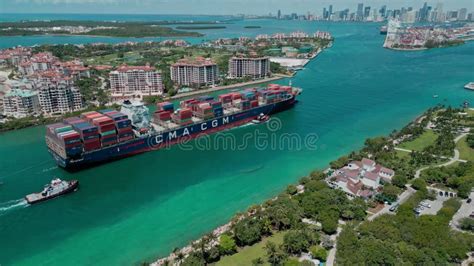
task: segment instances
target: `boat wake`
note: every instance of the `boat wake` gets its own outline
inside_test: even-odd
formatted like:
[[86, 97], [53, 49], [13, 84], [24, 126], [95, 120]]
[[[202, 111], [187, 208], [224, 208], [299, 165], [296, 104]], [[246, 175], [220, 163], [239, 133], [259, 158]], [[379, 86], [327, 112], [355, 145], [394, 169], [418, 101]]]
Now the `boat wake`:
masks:
[[42, 170], [43, 173], [52, 171], [56, 169], [58, 169], [58, 167], [56, 166], [52, 166], [54, 167], [51, 167], [43, 169]]
[[18, 199], [16, 200], [12, 200], [2, 203], [0, 203], [0, 216], [9, 212], [16, 209], [27, 207], [28, 205], [27, 201], [24, 199]]

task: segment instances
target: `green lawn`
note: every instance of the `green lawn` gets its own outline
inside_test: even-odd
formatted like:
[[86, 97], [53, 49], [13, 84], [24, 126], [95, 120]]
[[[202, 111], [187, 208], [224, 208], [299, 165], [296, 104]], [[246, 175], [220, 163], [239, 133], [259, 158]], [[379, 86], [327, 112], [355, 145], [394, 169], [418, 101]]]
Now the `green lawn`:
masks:
[[410, 153], [408, 152], [403, 151], [395, 150], [396, 153], [398, 158], [408, 160], [412, 159], [411, 158]]
[[435, 133], [431, 130], [426, 130], [424, 133], [417, 138], [411, 141], [401, 143], [398, 147], [401, 148], [410, 150], [421, 151], [435, 142], [437, 138], [437, 134]]
[[470, 148], [467, 143], [466, 138], [467, 140], [467, 136], [464, 137], [458, 141], [457, 145], [456, 145], [460, 153], [460, 159], [462, 159], [470, 161], [474, 161], [474, 149]]
[[283, 242], [283, 237], [286, 232], [277, 232], [271, 236], [264, 239], [258, 243], [251, 246], [244, 247], [243, 249], [239, 250], [239, 252], [233, 255], [224, 257], [215, 264], [218, 266], [245, 266], [252, 265], [252, 260], [253, 260], [259, 257], [263, 258], [264, 261], [266, 261], [266, 252], [264, 248], [266, 243], [269, 241], [273, 242], [278, 245]]

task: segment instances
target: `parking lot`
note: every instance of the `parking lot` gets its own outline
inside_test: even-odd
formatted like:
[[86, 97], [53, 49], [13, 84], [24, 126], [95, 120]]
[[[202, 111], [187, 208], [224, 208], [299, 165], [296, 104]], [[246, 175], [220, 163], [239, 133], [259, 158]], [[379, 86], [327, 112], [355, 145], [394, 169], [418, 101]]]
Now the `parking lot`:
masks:
[[440, 196], [438, 193], [436, 200], [432, 201], [433, 200], [425, 200], [419, 205], [420, 215], [436, 215], [438, 211], [442, 208], [443, 204], [443, 202], [449, 199], [451, 197]]
[[[467, 200], [461, 200], [462, 204], [460, 208], [457, 212], [453, 217], [453, 219], [451, 225], [456, 229], [460, 220], [463, 218], [471, 216], [469, 215], [474, 212], [474, 201], [472, 201], [469, 203], [467, 203]], [[470, 198], [474, 200], [474, 192], [471, 192], [470, 197]]]

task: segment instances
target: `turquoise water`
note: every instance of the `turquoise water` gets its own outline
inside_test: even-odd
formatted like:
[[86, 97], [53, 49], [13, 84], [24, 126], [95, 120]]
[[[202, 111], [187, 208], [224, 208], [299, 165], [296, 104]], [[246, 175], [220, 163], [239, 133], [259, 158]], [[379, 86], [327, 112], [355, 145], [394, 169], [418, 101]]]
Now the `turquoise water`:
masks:
[[[465, 100], [474, 101], [474, 94], [462, 88], [465, 83], [474, 79], [474, 42], [458, 47], [418, 52], [396, 52], [380, 48], [384, 38], [378, 34], [378, 24], [339, 24], [258, 20], [238, 22], [226, 30], [209, 32], [206, 38], [238, 36], [241, 25], [261, 25], [263, 29], [257, 29], [248, 36], [265, 31], [273, 32], [298, 30], [313, 31], [320, 29], [330, 30], [337, 37], [334, 46], [323, 53], [292, 79], [293, 85], [304, 88], [298, 105], [293, 109], [275, 116], [282, 121], [281, 128], [276, 134], [295, 133], [303, 137], [309, 134], [318, 134], [317, 149], [258, 149], [252, 144], [246, 150], [234, 151], [219, 149], [182, 151], [177, 145], [171, 149], [148, 153], [75, 173], [67, 173], [56, 167], [46, 151], [43, 126], [0, 134], [0, 179], [4, 184], [0, 186], [0, 265], [45, 265], [56, 264], [79, 265], [130, 265], [161, 256], [224, 223], [235, 214], [278, 193], [286, 186], [315, 168], [322, 168], [330, 161], [361, 146], [366, 138], [388, 133], [404, 125], [429, 107], [441, 103], [458, 105]], [[53, 175], [80, 179], [81, 189], [74, 194], [27, 208], [19, 200], [26, 194], [39, 190]], [[230, 131], [239, 142], [246, 133], [255, 131], [273, 133], [264, 125], [238, 128]], [[48, 42], [56, 42], [58, 38], [52, 37]]]

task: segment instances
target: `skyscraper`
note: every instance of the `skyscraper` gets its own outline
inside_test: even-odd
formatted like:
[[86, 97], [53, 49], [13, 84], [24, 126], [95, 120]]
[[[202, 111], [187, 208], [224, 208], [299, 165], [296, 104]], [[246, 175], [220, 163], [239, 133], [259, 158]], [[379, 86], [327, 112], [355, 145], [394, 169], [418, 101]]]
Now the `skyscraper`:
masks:
[[329, 16], [327, 17], [330, 17], [333, 13], [333, 6], [331, 5], [329, 5], [329, 9], [328, 13], [329, 11]]
[[384, 5], [380, 8], [379, 13], [382, 18], [384, 18], [386, 17], [386, 5]]
[[369, 17], [371, 8], [372, 7], [368, 6], [364, 8], [364, 18], [365, 18]]
[[357, 12], [357, 20], [362, 20], [363, 18], [363, 3], [359, 3], [358, 5]]
[[323, 19], [327, 19], [327, 13], [326, 8], [323, 8]]
[[458, 20], [463, 21], [467, 19], [467, 9], [465, 8], [461, 8], [459, 11], [458, 16]]
[[278, 10], [277, 14], [277, 18], [280, 19], [281, 19], [281, 10]]

